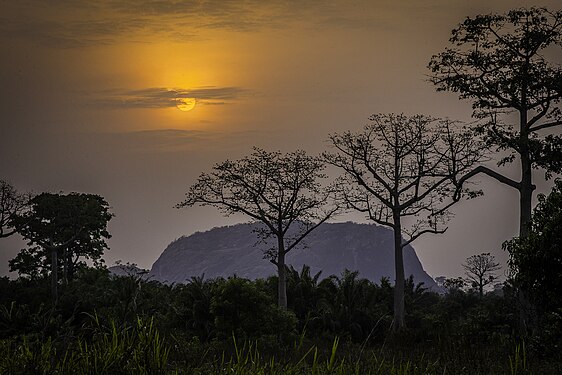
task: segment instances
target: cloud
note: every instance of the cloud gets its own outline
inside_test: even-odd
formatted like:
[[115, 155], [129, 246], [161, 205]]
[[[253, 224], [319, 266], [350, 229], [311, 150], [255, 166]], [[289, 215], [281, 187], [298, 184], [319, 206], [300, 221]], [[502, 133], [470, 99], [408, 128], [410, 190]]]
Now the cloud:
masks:
[[111, 44], [124, 40], [136, 42], [140, 40], [148, 41], [153, 35], [160, 35], [171, 40], [183, 42], [202, 39], [207, 29], [246, 32], [267, 29], [287, 28], [297, 23], [302, 23], [314, 27], [358, 28], [372, 27], [380, 17], [377, 5], [365, 0], [356, 1], [353, 7], [342, 1], [328, 2], [318, 0], [300, 1], [253, 0], [237, 1], [211, 0], [187, 0], [183, 1], [161, 0], [102, 0], [94, 2], [85, 0], [47, 2], [36, 0], [21, 0], [3, 5], [3, 14], [0, 18], [0, 37], [9, 38], [23, 38], [37, 45], [60, 48], [77, 48], [95, 45]]
[[98, 98], [93, 102], [99, 106], [109, 108], [167, 108], [176, 106], [178, 99], [187, 98], [194, 98], [198, 104], [219, 105], [226, 104], [243, 96], [248, 90], [238, 87], [226, 87], [204, 86], [191, 89], [173, 88], [161, 88], [157, 87], [134, 90], [109, 90], [97, 94]]
[[41, 46], [64, 48], [73, 48], [94, 45], [110, 44], [116, 42], [120, 36], [147, 28], [149, 24], [154, 22], [141, 14], [127, 16], [108, 11], [106, 4], [102, 2], [59, 0], [55, 2], [47, 2], [36, 0], [22, 0], [15, 2], [8, 2], [2, 5], [2, 14], [0, 18], [0, 37], [8, 39], [24, 39]]
[[17, 2], [10, 2], [2, 6], [2, 14], [0, 18], [0, 37], [7, 39], [25, 39], [37, 45], [59, 48], [77, 48], [90, 46], [111, 44], [120, 40], [137, 41], [156, 35], [162, 35], [169, 39], [183, 42], [199, 39], [202, 29], [223, 29], [241, 31], [248, 31], [266, 27], [270, 22], [258, 3], [215, 0], [160, 1], [146, 0], [110, 0], [93, 2], [84, 0], [48, 2], [36, 0], [22, 0]]

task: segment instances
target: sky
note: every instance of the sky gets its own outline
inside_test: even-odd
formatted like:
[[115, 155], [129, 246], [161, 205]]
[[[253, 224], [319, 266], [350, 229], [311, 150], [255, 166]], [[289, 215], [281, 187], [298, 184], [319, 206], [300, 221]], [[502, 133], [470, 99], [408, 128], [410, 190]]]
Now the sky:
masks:
[[[0, 0], [0, 178], [8, 181], [20, 191], [83, 192], [102, 195], [109, 202], [115, 215], [108, 227], [112, 235], [105, 258], [109, 266], [119, 259], [148, 269], [170, 242], [181, 236], [245, 220], [241, 217], [226, 218], [213, 208], [174, 209], [200, 173], [211, 169], [215, 163], [248, 155], [254, 146], [285, 152], [303, 149], [314, 155], [326, 150], [330, 133], [361, 129], [371, 114], [388, 112], [429, 115], [471, 121], [471, 104], [450, 93], [437, 93], [428, 79], [430, 58], [447, 47], [451, 30], [466, 17], [533, 5], [559, 9], [559, 1], [455, 0], [363, 0], [354, 1], [190, 0], [12, 1]], [[412, 243], [426, 271], [433, 276], [461, 276], [463, 271], [461, 264], [471, 255], [490, 251], [504, 265], [507, 257], [500, 244], [518, 232], [518, 193], [487, 178], [481, 178], [484, 197], [458, 204], [453, 210], [455, 215], [444, 235], [423, 237]], [[25, 245], [19, 237], [0, 239], [0, 275], [8, 274], [8, 261]], [[346, 214], [336, 220], [367, 222], [360, 214]], [[538, 192], [548, 192], [550, 185], [537, 176]], [[508, 167], [504, 173], [518, 179], [516, 168]]]

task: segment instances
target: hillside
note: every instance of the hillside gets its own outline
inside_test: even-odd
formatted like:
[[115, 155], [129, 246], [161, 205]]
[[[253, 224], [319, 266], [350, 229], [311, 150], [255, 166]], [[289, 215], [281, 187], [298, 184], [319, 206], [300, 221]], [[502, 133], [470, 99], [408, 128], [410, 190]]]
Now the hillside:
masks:
[[[257, 243], [256, 235], [253, 230], [257, 224], [239, 224], [232, 226], [215, 228], [205, 232], [198, 232], [190, 236], [180, 238], [173, 242], [166, 248], [152, 267], [150, 274], [152, 278], [160, 281], [176, 283], [184, 282], [193, 276], [200, 276], [204, 274], [206, 278], [235, 275], [251, 279], [264, 278], [275, 273], [275, 267], [267, 260], [263, 258], [263, 250], [267, 245]], [[380, 226], [347, 222], [345, 223], [327, 223], [322, 225], [307, 237], [305, 246], [292, 250], [287, 257], [287, 263], [299, 270], [304, 263], [310, 266], [313, 273], [322, 270], [323, 278], [332, 274], [339, 275], [345, 268], [360, 271], [360, 276], [378, 282], [383, 276], [394, 280], [394, 266], [393, 239], [391, 230]], [[424, 282], [427, 287], [436, 288], [434, 280], [425, 272], [412, 246], [407, 246], [404, 250], [404, 258], [406, 275], [413, 275], [416, 283]]]

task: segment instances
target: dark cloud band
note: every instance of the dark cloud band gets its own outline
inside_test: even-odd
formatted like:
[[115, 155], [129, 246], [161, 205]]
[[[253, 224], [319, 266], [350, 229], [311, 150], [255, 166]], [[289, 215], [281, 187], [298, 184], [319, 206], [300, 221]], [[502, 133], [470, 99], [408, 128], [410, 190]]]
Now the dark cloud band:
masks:
[[165, 108], [174, 107], [178, 104], [178, 100], [189, 98], [195, 99], [198, 104], [210, 104], [217, 105], [226, 104], [243, 96], [248, 90], [238, 87], [224, 87], [206, 86], [192, 89], [172, 88], [161, 88], [157, 87], [134, 90], [112, 90], [97, 94], [98, 98], [94, 101], [98, 106], [113, 108]]

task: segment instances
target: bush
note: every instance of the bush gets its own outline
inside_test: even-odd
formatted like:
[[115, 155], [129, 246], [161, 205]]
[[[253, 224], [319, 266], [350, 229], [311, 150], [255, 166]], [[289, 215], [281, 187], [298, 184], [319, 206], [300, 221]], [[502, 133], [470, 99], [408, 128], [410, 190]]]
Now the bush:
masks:
[[215, 316], [214, 320], [217, 338], [229, 338], [234, 334], [237, 338], [246, 339], [254, 339], [266, 335], [277, 335], [281, 333], [285, 335], [295, 335], [296, 317], [292, 312], [280, 309], [275, 304], [272, 298], [263, 291], [258, 289], [255, 283], [245, 279], [234, 277], [217, 284], [216, 289], [211, 301], [211, 313]]

